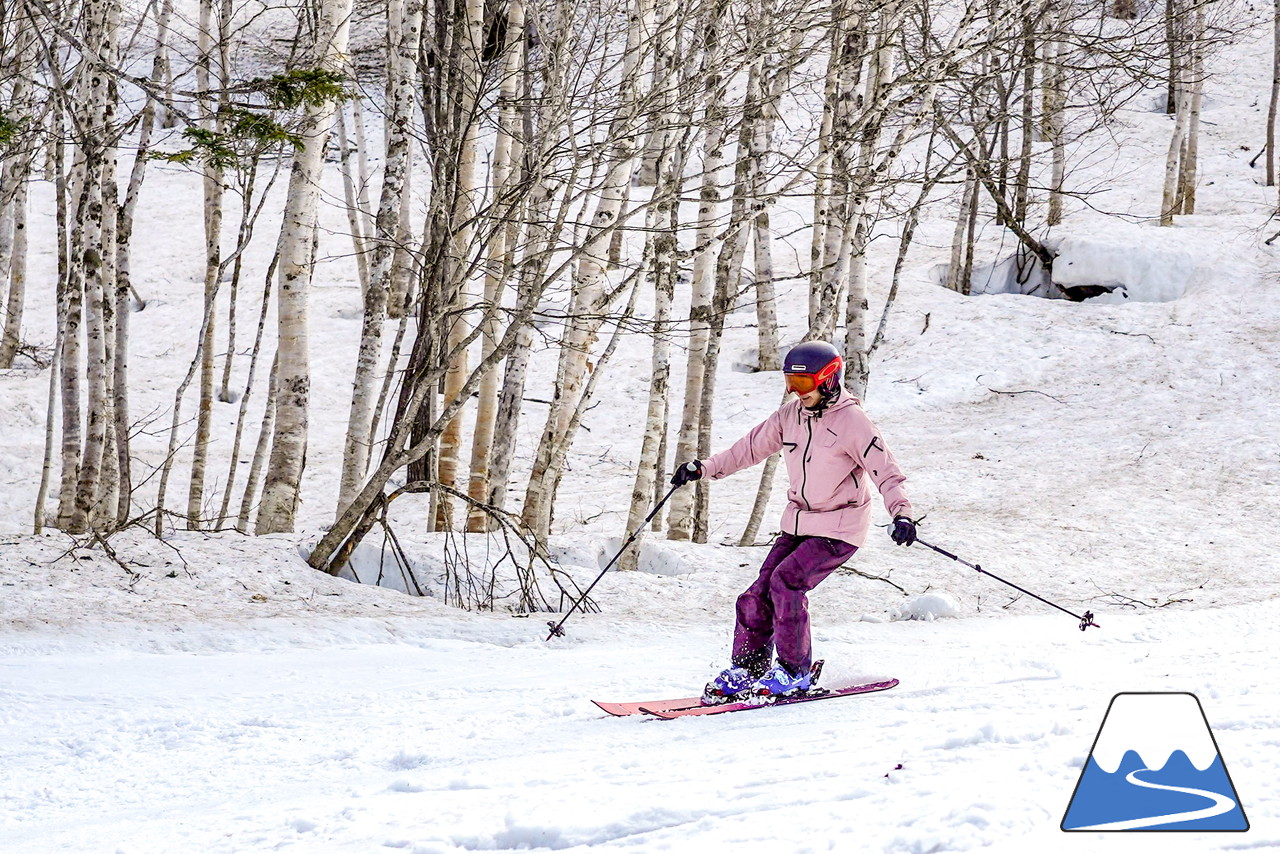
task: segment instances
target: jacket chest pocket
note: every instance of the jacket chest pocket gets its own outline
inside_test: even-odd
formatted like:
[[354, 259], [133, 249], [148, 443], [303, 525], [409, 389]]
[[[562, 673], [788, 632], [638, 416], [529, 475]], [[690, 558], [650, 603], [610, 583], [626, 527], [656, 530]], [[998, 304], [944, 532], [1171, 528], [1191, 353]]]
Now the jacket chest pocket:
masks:
[[826, 426], [822, 426], [819, 430], [815, 431], [815, 444], [825, 449], [836, 448], [839, 438], [836, 433]]

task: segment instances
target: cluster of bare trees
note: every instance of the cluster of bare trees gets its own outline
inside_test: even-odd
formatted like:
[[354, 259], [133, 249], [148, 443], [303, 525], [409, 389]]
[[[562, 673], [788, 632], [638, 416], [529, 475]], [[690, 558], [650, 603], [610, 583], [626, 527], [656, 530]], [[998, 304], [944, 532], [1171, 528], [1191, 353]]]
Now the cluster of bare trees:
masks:
[[[58, 320], [51, 362], [49, 442], [35, 525], [55, 489], [58, 528], [106, 531], [134, 520], [265, 533], [295, 530], [312, 419], [308, 300], [320, 260], [318, 221], [326, 175], [340, 174], [363, 302], [333, 523], [311, 552], [312, 566], [335, 572], [397, 494], [428, 494], [424, 528], [484, 532], [502, 526], [538, 543], [547, 538], [575, 434], [624, 334], [652, 339], [652, 367], [627, 529], [646, 516], [672, 460], [709, 454], [717, 372], [728, 312], [754, 306], [760, 370], [777, 370], [782, 345], [817, 336], [843, 345], [849, 389], [864, 393], [885, 319], [871, 317], [867, 258], [877, 232], [897, 236], [894, 290], [922, 211], [933, 202], [956, 216], [948, 286], [967, 291], [979, 220], [1010, 230], [1027, 256], [1051, 268], [1045, 236], [1071, 198], [1069, 148], [1105, 129], [1118, 105], [1167, 85], [1175, 116], [1161, 221], [1195, 209], [1197, 135], [1207, 53], [1225, 38], [1228, 0], [1172, 0], [1162, 5], [1064, 0], [481, 0], [290, 0], [251, 9], [225, 0], [136, 4], [118, 0], [10, 0], [0, 10], [0, 277], [5, 286], [0, 367], [11, 365], [22, 343], [29, 184], [50, 181], [57, 204], [58, 278]], [[149, 467], [130, 448], [129, 315], [142, 306], [129, 270], [134, 214], [146, 198], [147, 165], [159, 157], [202, 174], [205, 251], [201, 318], [190, 369], [174, 394], [164, 452]], [[244, 388], [232, 390], [240, 286], [255, 274], [264, 285]], [[710, 495], [703, 484], [675, 496], [663, 525], [670, 538], [706, 540]], [[524, 407], [532, 357], [549, 343], [559, 354], [545, 410]], [[545, 418], [520, 495], [510, 494], [519, 421], [536, 413]], [[779, 206], [806, 212], [805, 253], [772, 226]], [[237, 471], [253, 396], [266, 403], [249, 472]], [[798, 315], [780, 311], [776, 288], [788, 280], [809, 285]], [[185, 506], [169, 507], [169, 476], [179, 462], [190, 466]], [[216, 401], [240, 403], [234, 434], [219, 435], [212, 417]], [[276, 242], [268, 268], [248, 269], [244, 253], [256, 241]], [[744, 542], [755, 538], [775, 466], [769, 462]], [[254, 229], [268, 204], [280, 211], [279, 232]], [[378, 33], [353, 60], [351, 29]], [[675, 372], [683, 371], [683, 400], [672, 400]], [[774, 262], [782, 239], [796, 261]]]

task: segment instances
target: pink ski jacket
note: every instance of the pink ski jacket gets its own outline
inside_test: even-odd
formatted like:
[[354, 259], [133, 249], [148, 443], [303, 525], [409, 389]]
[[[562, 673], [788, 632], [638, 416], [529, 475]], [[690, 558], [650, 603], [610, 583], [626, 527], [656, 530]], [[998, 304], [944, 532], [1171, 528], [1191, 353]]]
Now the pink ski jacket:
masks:
[[816, 415], [796, 399], [789, 401], [727, 449], [702, 461], [704, 476], [716, 480], [761, 462], [781, 449], [790, 480], [788, 502], [782, 517], [782, 531], [799, 536], [821, 536], [841, 540], [861, 548], [871, 525], [871, 497], [869, 483], [874, 482], [891, 517], [914, 515], [903, 484], [906, 478], [874, 423], [865, 413], [859, 400], [845, 393]]

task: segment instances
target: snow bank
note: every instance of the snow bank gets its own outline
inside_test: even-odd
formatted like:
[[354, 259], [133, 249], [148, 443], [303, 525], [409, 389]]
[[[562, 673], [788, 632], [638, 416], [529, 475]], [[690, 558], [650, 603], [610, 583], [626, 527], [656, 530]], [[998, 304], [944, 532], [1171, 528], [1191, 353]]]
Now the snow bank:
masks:
[[[1064, 297], [1063, 289], [1084, 289], [1085, 297], [1094, 289], [1106, 289], [1106, 293], [1088, 298], [1090, 302], [1105, 303], [1144, 302], [1170, 302], [1180, 299], [1196, 284], [1213, 273], [1202, 268], [1196, 257], [1204, 257], [1188, 248], [1188, 235], [1182, 230], [1117, 222], [1114, 228], [1062, 235], [1045, 242], [1056, 253], [1051, 280], [1033, 255], [1011, 254], [993, 263], [975, 267], [971, 277], [971, 293], [975, 295], [1014, 294], [1060, 299]], [[948, 265], [940, 265], [934, 272], [940, 282], [945, 276]]]
[[961, 611], [959, 603], [951, 596], [945, 593], [929, 593], [918, 596], [900, 609], [895, 618], [899, 620], [909, 620], [932, 621], [942, 618], [956, 617], [960, 616]]
[[1198, 279], [1197, 260], [1184, 248], [1186, 237], [1175, 229], [1164, 229], [1152, 226], [1140, 227], [1118, 224], [1116, 228], [1105, 231], [1095, 230], [1086, 235], [1071, 234], [1064, 237], [1056, 245], [1057, 257], [1054, 264], [1054, 281], [1059, 286], [1068, 288], [1098, 286], [1112, 289], [1110, 293], [1092, 299], [1097, 302], [1170, 302], [1181, 298]]

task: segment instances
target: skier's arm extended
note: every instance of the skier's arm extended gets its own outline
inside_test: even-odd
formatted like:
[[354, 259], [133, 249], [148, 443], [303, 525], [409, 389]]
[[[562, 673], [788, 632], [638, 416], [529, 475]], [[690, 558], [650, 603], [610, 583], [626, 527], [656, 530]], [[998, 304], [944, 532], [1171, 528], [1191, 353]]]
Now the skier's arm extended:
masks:
[[859, 407], [854, 415], [854, 429], [851, 434], [851, 441], [847, 448], [876, 485], [891, 517], [905, 516], [909, 518], [913, 517], [912, 507], [905, 488], [906, 477], [877, 427]]
[[779, 409], [769, 416], [766, 420], [755, 427], [728, 449], [713, 455], [702, 462], [703, 475], [712, 479], [718, 479], [759, 463], [782, 449], [782, 423]]

